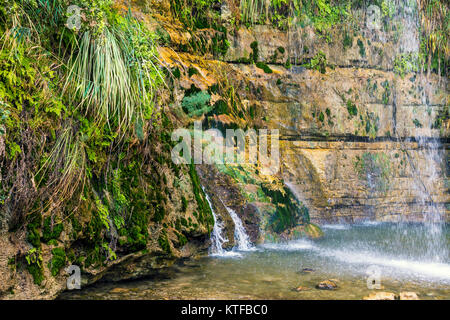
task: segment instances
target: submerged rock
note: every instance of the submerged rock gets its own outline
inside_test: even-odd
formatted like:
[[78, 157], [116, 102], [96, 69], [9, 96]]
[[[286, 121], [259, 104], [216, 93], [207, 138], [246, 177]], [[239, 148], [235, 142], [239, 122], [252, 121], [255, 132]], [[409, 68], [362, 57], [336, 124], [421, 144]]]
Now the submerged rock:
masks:
[[294, 291], [300, 292], [305, 291], [309, 291], [310, 289], [311, 288], [300, 286], [296, 287], [298, 288], [294, 288]]
[[400, 292], [399, 296], [400, 300], [420, 300], [418, 296], [415, 292]]
[[129, 291], [128, 289], [124, 288], [116, 287], [118, 288], [114, 288], [109, 291], [109, 293], [125, 293]]
[[306, 274], [314, 272], [315, 270], [311, 268], [303, 268], [303, 269], [298, 272], [298, 273], [302, 274]]
[[325, 280], [316, 285], [316, 288], [322, 290], [335, 290], [338, 288], [337, 281], [334, 279], [328, 279], [330, 280]]
[[365, 300], [394, 300], [396, 299], [396, 295], [394, 293], [388, 292], [376, 292], [369, 294], [369, 296], [362, 298]]

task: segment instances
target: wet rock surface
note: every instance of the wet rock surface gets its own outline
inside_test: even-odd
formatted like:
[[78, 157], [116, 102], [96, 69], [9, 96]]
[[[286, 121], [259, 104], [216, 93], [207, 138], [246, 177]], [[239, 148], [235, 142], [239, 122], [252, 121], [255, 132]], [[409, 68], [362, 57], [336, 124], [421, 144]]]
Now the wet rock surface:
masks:
[[334, 290], [338, 289], [337, 281], [333, 279], [329, 279], [331, 280], [326, 280], [322, 281], [316, 285], [316, 289], [323, 290]]
[[396, 300], [396, 296], [394, 293], [390, 292], [373, 292], [375, 293], [371, 293], [369, 296], [362, 298], [365, 300]]

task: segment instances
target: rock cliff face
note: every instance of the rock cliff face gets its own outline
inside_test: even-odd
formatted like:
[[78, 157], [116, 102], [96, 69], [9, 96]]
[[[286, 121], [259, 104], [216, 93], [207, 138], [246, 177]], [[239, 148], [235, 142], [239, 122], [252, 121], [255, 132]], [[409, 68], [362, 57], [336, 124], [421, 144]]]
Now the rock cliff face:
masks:
[[[257, 25], [247, 28], [242, 26], [228, 37], [230, 48], [221, 60], [227, 63], [236, 88], [245, 107], [254, 113], [254, 121], [248, 119], [249, 123], [281, 131], [281, 178], [288, 183], [299, 199], [309, 208], [312, 221], [355, 221], [363, 219], [392, 220], [404, 219], [417, 221], [424, 219], [437, 208], [449, 219], [448, 166], [448, 130], [449, 86], [448, 79], [434, 74], [409, 73], [399, 67], [399, 62], [405, 54], [416, 54], [419, 50], [419, 33], [413, 10], [405, 7], [395, 23], [404, 27], [391, 30], [374, 30], [367, 27], [364, 10], [356, 10], [351, 14], [360, 22], [357, 32], [346, 25], [335, 26], [326, 39], [309, 27], [290, 26], [289, 30], [283, 31], [268, 25]], [[321, 53], [326, 59], [322, 70], [311, 70], [307, 64]], [[265, 67], [247, 63], [255, 52]], [[436, 125], [444, 117], [444, 123]]]
[[[110, 217], [107, 230], [102, 229], [94, 192], [77, 213], [76, 218], [60, 219], [64, 212], [41, 216], [32, 215], [30, 209], [22, 226], [14, 231], [8, 227], [10, 211], [1, 202], [0, 221], [0, 298], [53, 298], [66, 288], [67, 275], [63, 268], [74, 263], [83, 265], [83, 285], [103, 279], [115, 281], [149, 275], [179, 259], [207, 253], [212, 217], [202, 189], [209, 195], [214, 210], [223, 222], [227, 248], [234, 246], [234, 225], [225, 207], [236, 211], [252, 241], [257, 242], [322, 235], [316, 224], [327, 221], [392, 220], [421, 220], [439, 210], [450, 221], [449, 172], [449, 82], [447, 78], [410, 67], [409, 56], [417, 54], [419, 49], [418, 24], [407, 9], [398, 14], [395, 26], [374, 30], [367, 27], [365, 11], [360, 9], [351, 10], [352, 24], [339, 23], [324, 34], [293, 19], [288, 28], [277, 28], [271, 24], [247, 24], [231, 21], [239, 7], [237, 1], [227, 0], [214, 7], [219, 16], [216, 28], [187, 27], [172, 5], [181, 2], [153, 0], [144, 2], [132, 2], [131, 11], [147, 28], [159, 36], [158, 61], [166, 71], [166, 86], [158, 91], [158, 105], [167, 116], [156, 129], [145, 133], [146, 144], [131, 139], [121, 159], [123, 174], [119, 179], [119, 189], [132, 204], [125, 211], [132, 223], [123, 230], [116, 230]], [[192, 128], [193, 121], [201, 121], [205, 128], [278, 129], [280, 134], [280, 170], [274, 175], [262, 175], [261, 164], [174, 166], [170, 158], [170, 130], [177, 128]], [[97, 192], [108, 205], [115, 186], [111, 183]], [[38, 281], [27, 263], [26, 259], [40, 259]], [[112, 243], [118, 258], [103, 261], [101, 255]], [[0, 134], [0, 160], [16, 168], [6, 160], [4, 138]], [[33, 190], [33, 177], [24, 169], [20, 177]], [[51, 269], [61, 247], [64, 253], [58, 270]], [[123, 13], [128, 9], [123, 1], [116, 1], [117, 9]], [[105, 152], [99, 162], [110, 164], [110, 155]], [[25, 210], [20, 197], [12, 204]], [[29, 255], [37, 247], [42, 258]], [[54, 226], [62, 226], [55, 236]], [[26, 159], [20, 163], [22, 170]]]
[[[271, 65], [273, 73], [268, 75], [254, 66], [238, 65], [237, 69], [248, 77], [260, 94], [248, 100], [248, 105], [257, 106], [258, 115], [266, 119], [267, 127], [279, 129], [281, 134], [282, 166], [281, 173], [284, 180], [290, 183], [298, 196], [309, 207], [313, 221], [343, 219], [347, 221], [370, 218], [381, 220], [397, 220], [399, 215], [420, 221], [423, 212], [430, 212], [429, 199], [424, 203], [419, 202], [427, 192], [438, 207], [445, 208], [449, 200], [448, 193], [446, 158], [446, 139], [448, 132], [446, 128], [431, 129], [439, 116], [446, 112], [448, 95], [448, 82], [433, 75], [427, 81], [412, 73], [402, 78], [392, 72], [355, 67], [327, 69], [326, 74], [300, 67], [293, 67], [289, 70]], [[436, 172], [430, 173], [429, 167], [435, 168]], [[421, 100], [426, 94], [426, 102]], [[419, 145], [419, 141], [429, 141]]]

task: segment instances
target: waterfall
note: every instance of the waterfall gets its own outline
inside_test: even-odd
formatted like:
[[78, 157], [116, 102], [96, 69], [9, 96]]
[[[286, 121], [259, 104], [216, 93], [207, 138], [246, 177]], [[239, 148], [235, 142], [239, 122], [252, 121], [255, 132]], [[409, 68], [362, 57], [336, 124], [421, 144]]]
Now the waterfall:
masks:
[[209, 253], [212, 255], [223, 255], [225, 254], [225, 250], [223, 248], [223, 244], [229, 241], [223, 234], [223, 226], [224, 228], [223, 222], [218, 219], [211, 203], [208, 195], [205, 191], [203, 187], [202, 187], [204, 194], [205, 192], [206, 199], [211, 209], [214, 221], [214, 225], [213, 230], [211, 234], [211, 240], [212, 244], [210, 248], [209, 249]]
[[[232, 251], [227, 251], [223, 249], [223, 244], [229, 241], [223, 233], [224, 223], [219, 219], [214, 210], [212, 204], [208, 195], [202, 186], [206, 199], [211, 209], [213, 215], [214, 221], [214, 225], [213, 230], [211, 234], [211, 240], [212, 244], [209, 250], [209, 255], [220, 256], [236, 256], [234, 250], [245, 251], [249, 251], [254, 249], [249, 237], [243, 225], [242, 221], [234, 210], [224, 205], [233, 221], [235, 226], [234, 235], [235, 241], [235, 245]], [[222, 203], [223, 205], [223, 200], [219, 199]]]
[[[411, 189], [414, 193], [418, 207], [422, 210], [421, 215], [423, 226], [414, 234], [419, 240], [414, 244], [420, 248], [421, 259], [439, 262], [448, 260], [448, 250], [445, 235], [445, 208], [433, 198], [435, 191], [443, 188], [441, 179], [444, 174], [439, 168], [444, 158], [438, 130], [431, 129], [431, 121], [413, 130], [411, 139], [407, 139], [408, 143], [417, 143], [417, 150], [414, 159], [408, 150], [399, 134], [395, 132], [398, 140], [406, 152], [407, 160], [411, 168], [411, 172], [414, 177]], [[419, 44], [417, 7], [409, 1], [399, 1], [405, 9], [399, 18], [403, 19], [404, 24], [408, 26], [400, 40], [400, 46], [401, 52], [414, 53], [419, 53]], [[422, 99], [421, 111], [424, 116], [418, 118], [423, 119], [431, 118], [433, 106], [429, 102], [428, 94], [432, 91], [423, 74], [419, 76], [424, 90], [416, 92]], [[399, 224], [399, 241], [404, 237], [408, 237], [408, 232], [404, 222]]]
[[[215, 255], [220, 256], [231, 255], [231, 256], [235, 255], [233, 251], [227, 251], [223, 249], [223, 244], [229, 241], [223, 233], [224, 223], [220, 221], [213, 208], [212, 204], [208, 195], [202, 186], [204, 194], [205, 192], [206, 199], [211, 209], [213, 215], [214, 221], [214, 225], [213, 230], [211, 234], [211, 240], [212, 244], [209, 250], [210, 255]], [[242, 221], [234, 210], [226, 206], [221, 199], [219, 199], [227, 210], [234, 223], [235, 227], [234, 233], [235, 243], [233, 250], [246, 251], [255, 250], [245, 229]]]
[[227, 210], [235, 225], [235, 229], [234, 234], [236, 246], [234, 247], [239, 250], [244, 251], [252, 250], [253, 246], [249, 238], [243, 225], [242, 221], [234, 210], [226, 206], [225, 206]]

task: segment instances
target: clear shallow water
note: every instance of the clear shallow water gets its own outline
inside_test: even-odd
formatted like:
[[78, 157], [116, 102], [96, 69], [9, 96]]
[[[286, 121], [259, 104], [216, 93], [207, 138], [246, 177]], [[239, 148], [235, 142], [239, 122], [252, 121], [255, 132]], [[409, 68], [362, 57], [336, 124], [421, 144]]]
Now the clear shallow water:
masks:
[[[443, 228], [444, 246], [438, 255], [429, 255], [422, 245], [426, 238], [423, 225], [415, 224], [404, 225], [383, 223], [368, 223], [357, 225], [324, 225], [325, 237], [314, 241], [304, 239], [276, 244], [262, 244], [252, 251], [233, 251], [220, 256], [210, 256], [188, 261], [167, 270], [157, 279], [146, 279], [130, 282], [97, 284], [79, 291], [65, 293], [59, 298], [66, 299], [361, 299], [374, 291], [367, 288], [367, 268], [374, 265], [380, 269], [382, 290], [397, 293], [404, 291], [415, 291], [421, 299], [450, 299], [450, 258], [448, 252], [450, 241], [450, 233], [448, 225]], [[338, 279], [339, 289], [332, 291], [315, 290], [315, 284], [327, 279]], [[307, 291], [298, 292], [292, 289], [299, 286], [306, 287]], [[315, 270], [310, 273], [300, 272], [304, 268], [311, 268]]]

